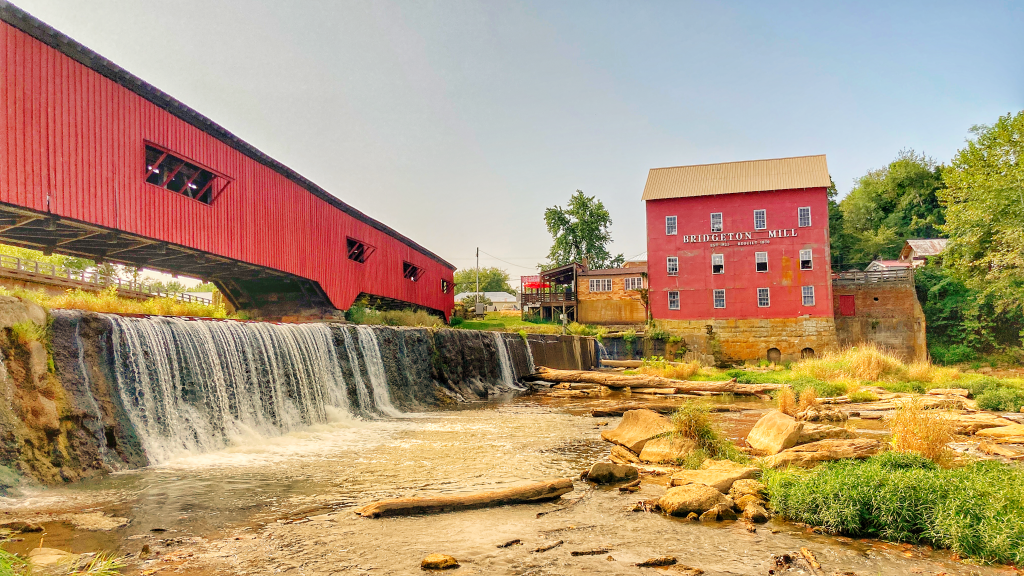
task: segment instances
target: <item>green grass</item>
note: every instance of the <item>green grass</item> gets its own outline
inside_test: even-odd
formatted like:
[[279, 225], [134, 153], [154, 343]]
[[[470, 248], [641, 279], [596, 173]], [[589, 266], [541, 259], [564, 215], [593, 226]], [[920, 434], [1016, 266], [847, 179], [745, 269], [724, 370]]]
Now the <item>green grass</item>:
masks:
[[873, 402], [879, 400], [879, 398], [875, 393], [868, 391], [856, 391], [847, 395], [852, 403], [856, 403]]
[[830, 533], [859, 537], [871, 537], [896, 542], [927, 543], [979, 561], [1021, 564], [1024, 559], [1024, 469], [991, 462], [977, 462], [961, 468], [943, 469], [923, 457], [891, 451], [862, 461], [842, 461], [824, 464], [810, 471], [790, 469], [765, 471], [763, 479], [769, 490], [771, 507], [782, 517], [822, 527]]
[[1011, 412], [1019, 412], [1024, 404], [1024, 390], [1016, 388], [1006, 387], [994, 387], [989, 389], [977, 396], [978, 406], [985, 410]]
[[10, 329], [13, 336], [25, 346], [32, 342], [46, 342], [47, 330], [46, 326], [40, 326], [31, 321], [25, 321], [11, 325]]
[[462, 329], [511, 332], [525, 331], [529, 333], [538, 333], [561, 334], [561, 325], [552, 321], [540, 321], [532, 322], [523, 320], [518, 316], [503, 316], [495, 312], [487, 314], [483, 320], [465, 320], [458, 327]]
[[738, 450], [734, 444], [727, 439], [723, 438], [716, 428], [710, 416], [710, 405], [705, 402], [688, 402], [680, 407], [676, 412], [672, 414], [671, 419], [675, 427], [673, 434], [685, 438], [689, 438], [695, 442], [696, 446], [685, 458], [678, 462], [680, 466], [690, 469], [698, 469], [706, 459], [727, 460], [743, 463], [749, 462], [750, 458]]

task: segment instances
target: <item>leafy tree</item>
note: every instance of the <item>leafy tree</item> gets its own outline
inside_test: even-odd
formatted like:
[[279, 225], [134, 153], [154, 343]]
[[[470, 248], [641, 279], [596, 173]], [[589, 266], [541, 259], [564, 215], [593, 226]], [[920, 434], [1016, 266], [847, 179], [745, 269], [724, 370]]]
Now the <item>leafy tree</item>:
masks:
[[841, 267], [864, 267], [875, 259], [892, 259], [897, 257], [905, 239], [940, 237], [944, 216], [937, 194], [944, 187], [942, 177], [943, 167], [936, 164], [934, 160], [911, 150], [903, 150], [887, 167], [870, 171], [858, 180], [857, 185], [837, 206], [841, 217], [830, 209], [830, 229], [834, 254]]
[[593, 269], [619, 267], [624, 263], [624, 257], [622, 253], [612, 257], [606, 246], [611, 242], [610, 227], [612, 221], [608, 212], [601, 201], [585, 195], [580, 189], [571, 196], [567, 209], [557, 206], [547, 208], [544, 213], [544, 219], [548, 232], [554, 237], [554, 242], [549, 252], [549, 268], [587, 260], [588, 266]]
[[946, 208], [946, 221], [942, 228], [950, 240], [945, 255], [945, 265], [969, 287], [978, 291], [991, 301], [997, 313], [1024, 312], [1024, 111], [1003, 116], [993, 126], [974, 126], [971, 131], [975, 136], [957, 154], [943, 176], [947, 188], [941, 191], [940, 198]]
[[[509, 283], [510, 277], [507, 271], [496, 267], [480, 268], [479, 275], [481, 292], [506, 292], [513, 295], [517, 293]], [[476, 291], [476, 268], [457, 270], [454, 275], [455, 289], [455, 294]]]
[[51, 264], [60, 269], [75, 271], [81, 271], [95, 266], [95, 263], [91, 260], [69, 256], [54, 254], [49, 256], [45, 255], [41, 251], [13, 246], [0, 244], [0, 254], [12, 256], [25, 260], [34, 261]]

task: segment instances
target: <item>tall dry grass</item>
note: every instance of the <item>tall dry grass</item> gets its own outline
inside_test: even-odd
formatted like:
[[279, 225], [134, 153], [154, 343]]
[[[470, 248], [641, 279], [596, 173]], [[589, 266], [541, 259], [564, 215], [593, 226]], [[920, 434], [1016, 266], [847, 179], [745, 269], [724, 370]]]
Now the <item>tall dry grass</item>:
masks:
[[878, 381], [901, 382], [914, 381], [937, 384], [945, 384], [959, 379], [961, 373], [955, 368], [939, 367], [927, 362], [920, 362], [909, 364], [904, 363], [901, 357], [891, 350], [868, 343], [837, 351], [827, 351], [818, 357], [801, 360], [793, 366], [793, 371], [797, 374], [828, 382], [839, 382]]
[[916, 453], [941, 465], [950, 465], [954, 455], [947, 445], [954, 440], [954, 420], [942, 417], [934, 411], [924, 409], [917, 398], [901, 402], [887, 419], [892, 435], [890, 442], [893, 449], [900, 452]]
[[810, 407], [818, 405], [818, 393], [814, 387], [808, 387], [800, 392], [797, 412], [801, 412]]
[[655, 361], [651, 362], [645, 361], [644, 365], [636, 369], [637, 373], [653, 376], [679, 380], [686, 380], [696, 374], [701, 370], [700, 362], [678, 363], [671, 364], [663, 361]]
[[403, 326], [420, 327], [444, 326], [442, 319], [423, 310], [393, 310], [383, 311], [367, 310], [362, 323], [369, 325]]
[[793, 389], [787, 386], [780, 389], [776, 397], [778, 411], [794, 417], [797, 413], [796, 406], [796, 398]]
[[229, 317], [223, 306], [208, 305], [192, 302], [182, 302], [172, 298], [153, 298], [145, 300], [138, 300], [121, 297], [114, 286], [100, 292], [89, 292], [78, 289], [71, 289], [57, 296], [52, 296], [40, 291], [16, 290], [8, 290], [0, 288], [0, 294], [16, 296], [36, 303], [46, 308], [67, 309], [75, 309], [103, 313], [136, 314], [222, 318]]

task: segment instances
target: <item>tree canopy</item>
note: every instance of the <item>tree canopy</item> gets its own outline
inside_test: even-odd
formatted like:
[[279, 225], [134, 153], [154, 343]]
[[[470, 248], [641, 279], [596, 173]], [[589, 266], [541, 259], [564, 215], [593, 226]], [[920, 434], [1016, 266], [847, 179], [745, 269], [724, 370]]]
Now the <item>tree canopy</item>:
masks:
[[941, 228], [950, 240], [944, 257], [945, 265], [969, 287], [979, 291], [992, 302], [998, 312], [1021, 312], [1024, 308], [1024, 111], [1003, 116], [992, 126], [976, 126], [971, 129], [974, 136], [955, 156], [950, 167], [942, 172], [946, 187], [939, 196], [946, 209], [946, 222]]
[[547, 208], [544, 213], [545, 224], [554, 241], [548, 255], [549, 263], [545, 266], [549, 268], [587, 260], [589, 267], [593, 269], [619, 267], [625, 262], [623, 254], [612, 256], [608, 250], [608, 245], [611, 241], [610, 228], [612, 221], [609, 213], [601, 201], [595, 197], [587, 196], [578, 189], [570, 198], [567, 208], [556, 206]]
[[[506, 292], [513, 295], [517, 293], [509, 283], [509, 273], [505, 270], [496, 267], [480, 268], [480, 292]], [[454, 275], [455, 287], [455, 294], [476, 291], [476, 268], [457, 270]]]
[[911, 150], [902, 150], [894, 161], [884, 168], [870, 171], [859, 179], [856, 185], [838, 205], [830, 204], [830, 231], [836, 263], [841, 269], [862, 268], [875, 259], [895, 259], [906, 239], [942, 237], [941, 226], [944, 222], [943, 212], [936, 193], [943, 188], [942, 167], [931, 158]]

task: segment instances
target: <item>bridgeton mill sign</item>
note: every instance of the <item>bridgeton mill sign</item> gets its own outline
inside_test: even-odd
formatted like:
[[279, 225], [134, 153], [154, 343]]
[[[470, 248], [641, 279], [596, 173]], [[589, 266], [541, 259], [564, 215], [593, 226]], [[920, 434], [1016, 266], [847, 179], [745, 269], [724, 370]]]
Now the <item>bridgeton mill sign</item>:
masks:
[[770, 239], [794, 237], [798, 236], [796, 229], [777, 229], [775, 230], [765, 230], [752, 232], [720, 233], [697, 235], [684, 235], [682, 239], [684, 243], [713, 243], [710, 247], [725, 246], [730, 246], [734, 240], [737, 246], [764, 244], [770, 243]]

